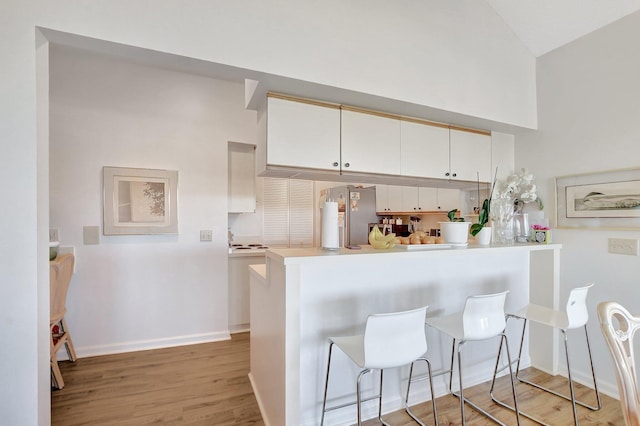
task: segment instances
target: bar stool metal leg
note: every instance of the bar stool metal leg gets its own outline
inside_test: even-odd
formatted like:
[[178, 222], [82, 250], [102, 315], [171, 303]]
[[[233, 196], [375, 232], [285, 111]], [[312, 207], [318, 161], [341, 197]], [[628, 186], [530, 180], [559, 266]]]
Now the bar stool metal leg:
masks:
[[[427, 365], [427, 367], [429, 382], [433, 414], [435, 426], [438, 426], [438, 418], [433, 383], [433, 378], [434, 376], [432, 372], [431, 362], [426, 358], [420, 358], [413, 362], [410, 367], [409, 378], [407, 385], [407, 390], [405, 400], [405, 412], [417, 423], [422, 426], [426, 426], [417, 416], [413, 414], [408, 404], [411, 384], [414, 381], [422, 380], [420, 379], [412, 379], [413, 375], [413, 368], [416, 361], [424, 361]], [[446, 372], [440, 373], [442, 374], [447, 373]]]
[[[520, 376], [520, 367], [521, 363], [524, 339], [528, 320], [521, 318], [524, 321], [516, 369], [515, 377], [519, 382], [524, 383], [564, 399], [572, 403], [572, 409], [575, 426], [579, 425], [577, 410], [577, 404], [593, 411], [601, 410], [601, 400], [597, 384], [591, 351], [590, 343], [586, 325], [584, 325], [585, 335], [589, 358], [591, 369], [595, 395], [598, 403], [594, 406], [590, 405], [578, 400], [576, 400], [570, 365], [567, 330], [561, 329], [563, 336], [567, 366], [568, 379], [570, 392], [570, 397], [526, 379]], [[551, 426], [538, 418], [521, 411], [522, 415], [544, 426]], [[492, 400], [496, 403], [502, 406], [513, 410], [514, 408], [492, 396]], [[495, 381], [496, 374], [499, 370], [496, 368], [493, 381]], [[514, 316], [508, 316], [508, 318], [519, 318]]]
[[[466, 425], [466, 421], [464, 405], [465, 403], [470, 405], [470, 406], [495, 422], [503, 426], [509, 426], [504, 423], [464, 396], [463, 390], [462, 371], [462, 362], [461, 358], [462, 346], [468, 341], [461, 341], [458, 345], [458, 363], [460, 387], [459, 395], [454, 392], [450, 392], [455, 396], [460, 398], [462, 425]], [[496, 363], [496, 371], [499, 364], [502, 351], [503, 343], [506, 349], [507, 355], [507, 359], [510, 372], [512, 395], [514, 402], [514, 406], [513, 411], [515, 411], [516, 417], [516, 424], [520, 426], [520, 411], [518, 405], [517, 395], [515, 385], [513, 372], [511, 368], [512, 363], [506, 334], [502, 333], [500, 336], [500, 347]], [[490, 393], [492, 400], [495, 381], [495, 373], [491, 384]], [[505, 404], [499, 404], [506, 408], [512, 408], [505, 405]]]

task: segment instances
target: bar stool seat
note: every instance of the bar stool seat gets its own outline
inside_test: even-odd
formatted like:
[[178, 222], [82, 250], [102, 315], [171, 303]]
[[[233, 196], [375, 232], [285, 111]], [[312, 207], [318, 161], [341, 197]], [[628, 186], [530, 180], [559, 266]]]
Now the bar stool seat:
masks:
[[[507, 314], [507, 320], [512, 318], [524, 320], [516, 371], [516, 380], [542, 390], [569, 401], [572, 403], [574, 422], [575, 426], [579, 425], [576, 404], [594, 411], [601, 409], [601, 400], [597, 385], [586, 324], [588, 320], [588, 312], [586, 304], [587, 291], [595, 284], [592, 283], [583, 287], [575, 288], [570, 292], [565, 311], [559, 311], [546, 307], [534, 304], [529, 304], [518, 310]], [[565, 349], [570, 396], [566, 396], [520, 376], [520, 365], [527, 322], [532, 322], [554, 328], [562, 331]], [[597, 404], [592, 406], [576, 399], [574, 389], [571, 371], [568, 345], [567, 330], [576, 329], [580, 327], [584, 328], [592, 375], [593, 383]], [[522, 415], [544, 425], [542, 421], [522, 411]], [[495, 402], [508, 408], [514, 409], [501, 401], [494, 399]]]
[[[430, 362], [423, 356], [427, 351], [427, 343], [424, 325], [427, 307], [401, 312], [370, 315], [367, 320], [364, 334], [351, 336], [329, 337], [330, 343], [321, 422], [323, 426], [326, 412], [357, 404], [357, 415], [358, 425], [361, 425], [361, 402], [375, 399], [379, 399], [378, 418], [382, 424], [388, 425], [382, 418], [382, 403], [383, 369], [409, 365], [418, 360], [426, 362], [430, 378], [430, 386], [433, 414], [436, 426], [438, 425]], [[333, 346], [336, 346], [356, 364], [361, 370], [357, 377], [357, 386], [356, 401], [327, 408], [327, 397]], [[362, 400], [361, 393], [361, 377], [375, 369], [380, 370], [380, 387], [378, 395]]]
[[[500, 337], [500, 349], [496, 363], [497, 370], [502, 350], [502, 343], [507, 341], [507, 337], [504, 331], [506, 325], [504, 307], [508, 291], [499, 293], [467, 297], [463, 312], [440, 317], [428, 318], [426, 322], [428, 326], [432, 327], [449, 336], [453, 339], [450, 370], [446, 371], [449, 375], [449, 392], [460, 399], [461, 420], [462, 425], [466, 425], [465, 410], [466, 403], [484, 415], [501, 425], [506, 425], [470, 400], [464, 397], [462, 366], [462, 349], [468, 342], [484, 340]], [[452, 389], [454, 363], [456, 352], [458, 361], [458, 371], [460, 387], [458, 395]], [[512, 373], [511, 381], [517, 424], [520, 425], [517, 397]], [[507, 354], [509, 370], [511, 371], [511, 359], [508, 344], [504, 344]], [[492, 382], [490, 393], [493, 392], [494, 382]], [[414, 380], [410, 375], [409, 382]]]

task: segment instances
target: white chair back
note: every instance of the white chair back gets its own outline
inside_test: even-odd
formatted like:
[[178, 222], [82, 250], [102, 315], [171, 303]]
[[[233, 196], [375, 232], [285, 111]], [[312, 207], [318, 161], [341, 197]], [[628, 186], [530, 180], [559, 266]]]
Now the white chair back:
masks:
[[572, 289], [567, 302], [566, 309], [568, 323], [567, 330], [584, 326], [588, 320], [588, 312], [586, 304], [586, 301], [588, 290], [595, 285], [592, 283], [586, 286]]
[[463, 315], [463, 340], [480, 340], [489, 338], [500, 334], [504, 331], [506, 324], [504, 308], [508, 291], [487, 295], [471, 296], [466, 299]]
[[640, 317], [634, 317], [620, 304], [613, 302], [603, 302], [598, 305], [597, 310], [602, 332], [604, 336], [615, 365], [617, 382], [626, 426], [640, 426], [640, 400], [636, 372], [633, 340], [636, 332], [640, 327]]
[[393, 313], [370, 315], [367, 320], [364, 336], [364, 368], [387, 368], [410, 364], [425, 354], [427, 350], [427, 344], [425, 330], [426, 307], [413, 310]]

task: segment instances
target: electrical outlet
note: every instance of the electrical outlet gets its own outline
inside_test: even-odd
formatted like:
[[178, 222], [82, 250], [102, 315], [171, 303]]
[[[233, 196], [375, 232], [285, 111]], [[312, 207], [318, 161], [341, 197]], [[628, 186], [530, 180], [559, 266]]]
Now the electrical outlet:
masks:
[[212, 240], [212, 230], [201, 230], [200, 233], [200, 241], [203, 242], [211, 242]]
[[629, 239], [609, 238], [608, 243], [608, 252], [614, 254], [622, 254], [627, 255], [638, 256], [639, 251], [638, 246], [638, 239]]
[[59, 236], [59, 228], [50, 228], [49, 231], [49, 242], [58, 242], [60, 241]]

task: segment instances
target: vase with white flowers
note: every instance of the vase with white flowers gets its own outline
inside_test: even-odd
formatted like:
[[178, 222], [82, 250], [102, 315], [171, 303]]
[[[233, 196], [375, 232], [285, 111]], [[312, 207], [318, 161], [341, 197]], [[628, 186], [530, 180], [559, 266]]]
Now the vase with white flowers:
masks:
[[536, 201], [539, 210], [543, 208], [542, 202], [537, 195], [537, 188], [533, 181], [535, 177], [524, 168], [518, 173], [512, 174], [503, 181], [498, 182], [492, 201], [492, 209], [491, 207], [492, 218], [497, 228], [494, 234], [494, 241], [500, 243], [507, 244], [513, 242], [513, 239], [518, 242], [527, 242], [529, 239], [530, 229], [528, 221], [528, 215], [524, 210], [525, 205]]

